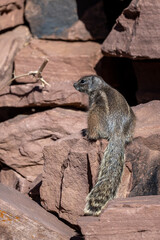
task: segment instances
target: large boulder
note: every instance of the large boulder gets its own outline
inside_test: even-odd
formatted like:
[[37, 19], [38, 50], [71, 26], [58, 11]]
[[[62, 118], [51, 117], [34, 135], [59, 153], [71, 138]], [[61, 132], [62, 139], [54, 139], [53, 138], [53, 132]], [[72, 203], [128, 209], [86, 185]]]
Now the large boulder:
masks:
[[0, 3], [0, 31], [5, 30], [9, 28], [11, 28], [24, 23], [24, 0], [1, 0]]
[[69, 42], [49, 41], [33, 39], [30, 44], [23, 48], [17, 55], [15, 59], [15, 75], [19, 75], [33, 71], [38, 70], [45, 58], [49, 58], [49, 62], [42, 73], [43, 77], [50, 85], [43, 89], [40, 86], [41, 83], [35, 83], [35, 79], [28, 77], [20, 78], [16, 80], [16, 85], [13, 85], [5, 89], [0, 97], [0, 107], [15, 107], [38, 106], [69, 106], [83, 108], [87, 106], [87, 97], [75, 90], [72, 84], [84, 75], [95, 74], [95, 70], [94, 69], [97, 63], [102, 56], [100, 49], [100, 44], [92, 42], [75, 42], [71, 43]]
[[160, 35], [159, 26], [160, 6], [160, 2], [156, 0], [148, 0], [144, 1], [138, 0], [132, 0], [129, 6], [125, 8], [120, 16], [116, 21], [116, 23], [113, 28], [111, 32], [104, 42], [102, 46], [102, 50], [105, 55], [125, 57], [140, 59], [160, 59], [160, 46], [159, 41]]
[[6, 187], [0, 183], [0, 233], [1, 239], [5, 240], [9, 240], [13, 239], [18, 240], [29, 240], [33, 239], [37, 240], [67, 240], [74, 236], [75, 234], [74, 230], [70, 228], [59, 220], [54, 216], [47, 212], [41, 207], [36, 203], [26, 196], [11, 188]]
[[39, 38], [52, 39], [75, 40], [81, 40], [100, 39], [104, 39], [107, 33], [106, 24], [106, 17], [104, 13], [103, 5], [103, 1], [101, 0], [88, 1], [84, 2], [73, 0], [72, 1], [68, 0], [60, 0], [62, 1], [54, 0], [27, 0], [25, 11], [25, 15], [28, 22], [31, 28], [33, 35]]
[[60, 218], [62, 218], [75, 225], [77, 225], [77, 219], [79, 215], [83, 215], [83, 210], [85, 203], [85, 198], [87, 194], [91, 189], [95, 181], [99, 164], [99, 159], [103, 152], [106, 145], [105, 143], [101, 145], [99, 142], [90, 144], [86, 139], [84, 139], [79, 135], [72, 135], [68, 137], [60, 139], [49, 146], [44, 148], [44, 168], [42, 181], [42, 185], [40, 189], [41, 204], [49, 211], [57, 212]]
[[[160, 86], [159, 82], [160, 76], [160, 64], [159, 60], [160, 56], [160, 46], [159, 42], [160, 34], [159, 27], [160, 5], [160, 1], [156, 0], [152, 1], [153, 0], [140, 1], [142, 0], [132, 0], [128, 7], [125, 8], [117, 19], [116, 22], [111, 31], [105, 40], [102, 46], [102, 51], [105, 56], [127, 58], [131, 59], [129, 67], [125, 63], [121, 66], [121, 60], [119, 60], [119, 65], [122, 70], [118, 73], [119, 79], [116, 83], [122, 82], [123, 92], [127, 90], [128, 94], [135, 94], [137, 102], [130, 104], [144, 103], [153, 100], [160, 99]], [[131, 67], [132, 69], [132, 76], [129, 75]], [[117, 66], [114, 71], [117, 72], [117, 68], [120, 69]], [[134, 87], [132, 80], [134, 77]], [[129, 99], [131, 98], [126, 95], [125, 96]]]

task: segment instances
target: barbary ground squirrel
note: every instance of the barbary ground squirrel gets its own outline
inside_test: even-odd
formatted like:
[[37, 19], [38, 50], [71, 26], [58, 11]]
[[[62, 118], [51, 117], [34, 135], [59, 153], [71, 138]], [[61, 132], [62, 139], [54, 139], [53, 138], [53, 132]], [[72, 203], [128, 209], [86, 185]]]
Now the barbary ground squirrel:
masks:
[[102, 209], [108, 201], [114, 197], [120, 183], [122, 174], [123, 173], [124, 159], [125, 144], [130, 142], [132, 138], [133, 131], [135, 126], [135, 116], [132, 110], [129, 106], [124, 97], [116, 90], [107, 84], [101, 77], [94, 75], [90, 75], [81, 78], [78, 82], [74, 83], [75, 89], [81, 92], [83, 92], [89, 95], [88, 125], [88, 129], [86, 129], [86, 135], [89, 140], [106, 139], [110, 140], [104, 154], [99, 170], [98, 179], [95, 185], [91, 191], [88, 195], [86, 205], [84, 211], [85, 215], [99, 215]]

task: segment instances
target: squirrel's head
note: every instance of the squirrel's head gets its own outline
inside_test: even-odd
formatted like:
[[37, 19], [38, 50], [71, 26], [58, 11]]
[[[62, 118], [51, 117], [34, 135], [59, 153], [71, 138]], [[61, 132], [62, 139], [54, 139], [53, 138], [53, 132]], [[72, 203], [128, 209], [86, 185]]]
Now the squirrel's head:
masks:
[[100, 77], [95, 75], [91, 75], [89, 76], [85, 76], [81, 78], [75, 83], [73, 85], [77, 91], [83, 92], [89, 94], [92, 92], [93, 92], [99, 89], [105, 84], [104, 80]]

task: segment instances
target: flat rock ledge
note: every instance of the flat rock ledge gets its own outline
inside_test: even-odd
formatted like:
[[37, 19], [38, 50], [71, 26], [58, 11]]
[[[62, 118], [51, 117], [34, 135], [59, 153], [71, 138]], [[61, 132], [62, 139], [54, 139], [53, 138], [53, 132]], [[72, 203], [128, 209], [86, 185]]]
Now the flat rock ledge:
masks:
[[123, 199], [117, 199], [110, 201], [107, 208], [105, 208], [103, 213], [98, 217], [80, 217], [79, 224], [84, 235], [86, 240], [96, 239], [97, 240], [135, 240], [133, 239], [139, 240], [143, 239], [148, 240], [158, 240], [160, 235], [160, 229], [159, 225], [160, 221], [160, 196], [145, 196], [140, 197], [135, 197]]

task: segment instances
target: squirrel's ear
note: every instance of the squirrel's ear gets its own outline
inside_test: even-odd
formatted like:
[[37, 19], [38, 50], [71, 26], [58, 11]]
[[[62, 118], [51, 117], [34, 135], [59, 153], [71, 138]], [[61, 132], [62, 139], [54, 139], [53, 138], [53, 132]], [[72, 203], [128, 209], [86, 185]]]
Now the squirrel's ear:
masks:
[[94, 76], [91, 76], [91, 80], [92, 86], [96, 83], [96, 76], [92, 75]]
[[93, 84], [98, 86], [102, 81], [100, 77], [98, 76], [93, 76], [92, 78], [92, 82]]
[[87, 86], [88, 84], [88, 92], [91, 92], [93, 89], [94, 84], [94, 80], [93, 76], [89, 76], [91, 77], [88, 77]]

